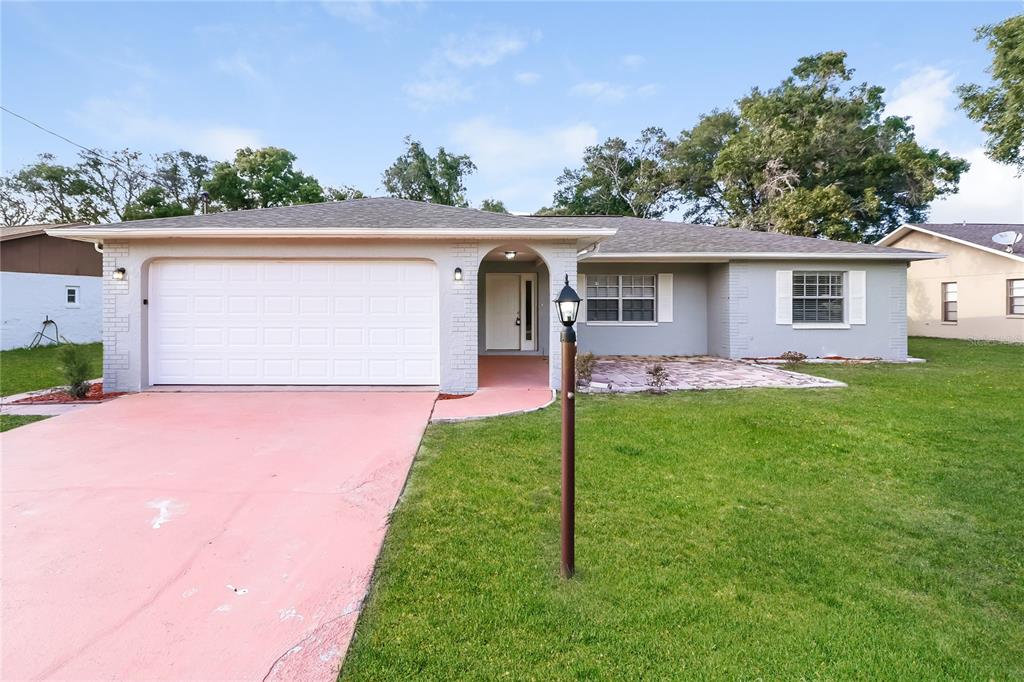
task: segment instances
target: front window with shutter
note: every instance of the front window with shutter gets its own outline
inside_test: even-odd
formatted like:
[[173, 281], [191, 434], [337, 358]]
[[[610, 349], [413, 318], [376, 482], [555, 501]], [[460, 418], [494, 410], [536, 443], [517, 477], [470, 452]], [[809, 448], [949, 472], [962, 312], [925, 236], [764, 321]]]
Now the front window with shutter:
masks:
[[844, 273], [840, 271], [793, 271], [792, 305], [792, 322], [797, 323], [844, 323]]
[[588, 275], [586, 279], [586, 314], [588, 322], [655, 322], [656, 275]]

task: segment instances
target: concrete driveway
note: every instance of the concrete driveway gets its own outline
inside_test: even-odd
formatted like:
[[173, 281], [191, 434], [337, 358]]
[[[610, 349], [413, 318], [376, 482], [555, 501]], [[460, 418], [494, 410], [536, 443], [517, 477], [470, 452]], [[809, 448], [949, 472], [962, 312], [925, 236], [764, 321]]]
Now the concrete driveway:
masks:
[[0, 436], [2, 463], [3, 678], [111, 679], [333, 679], [350, 638], [386, 528], [387, 519], [398, 498], [436, 395], [422, 392], [271, 392], [263, 393], [144, 393], [13, 430]]

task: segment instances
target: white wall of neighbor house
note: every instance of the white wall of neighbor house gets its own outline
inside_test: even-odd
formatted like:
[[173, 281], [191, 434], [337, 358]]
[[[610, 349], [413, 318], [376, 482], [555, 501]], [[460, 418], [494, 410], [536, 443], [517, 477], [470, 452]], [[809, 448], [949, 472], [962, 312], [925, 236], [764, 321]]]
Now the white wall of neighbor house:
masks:
[[[944, 253], [947, 258], [913, 262], [908, 273], [908, 328], [911, 335], [1024, 343], [1024, 315], [1012, 315], [1008, 308], [1008, 280], [1024, 280], [1024, 262], [918, 232], [912, 231], [893, 245], [902, 248]], [[957, 283], [957, 320], [953, 322], [944, 321], [942, 313], [942, 287], [943, 283]]]
[[[728, 318], [728, 357], [776, 357], [787, 351], [797, 351], [811, 357], [834, 355], [846, 357], [876, 357], [891, 360], [904, 360], [907, 356], [906, 279], [907, 266], [905, 262], [792, 260], [730, 262], [727, 267], [728, 308], [711, 314], [714, 319]], [[836, 324], [803, 324], [786, 320], [786, 310], [792, 311], [791, 289], [788, 298], [782, 282], [791, 280], [791, 272], [844, 272], [845, 312], [843, 322]], [[721, 294], [709, 299], [709, 306], [721, 307], [725, 302]], [[722, 288], [721, 273], [715, 269], [715, 292]], [[722, 340], [716, 340], [716, 347], [723, 348]], [[859, 291], [858, 281], [864, 289]]]
[[[579, 266], [578, 286], [582, 297], [586, 297], [585, 280], [588, 275], [654, 275], [656, 284], [655, 321], [639, 323], [587, 321], [585, 301], [577, 328], [580, 351], [602, 355], [702, 355], [708, 353], [707, 288], [708, 280], [708, 265], [702, 264], [584, 263]], [[669, 292], [671, 297], [671, 315], [665, 316], [664, 300]], [[665, 276], [659, 279], [657, 275], [671, 275], [670, 290]]]
[[[142, 302], [149, 297], [148, 279], [150, 266], [155, 260], [170, 258], [331, 260], [336, 259], [426, 259], [437, 264], [440, 314], [440, 391], [455, 394], [471, 393], [478, 388], [478, 272], [482, 257], [502, 242], [419, 240], [415, 241], [377, 240], [276, 239], [234, 240], [143, 239], [139, 240], [107, 240], [104, 245], [103, 308], [104, 376], [108, 390], [137, 391], [149, 387], [147, 307]], [[576, 275], [576, 241], [550, 241], [530, 244], [557, 277], [550, 277], [548, 299], [556, 297], [555, 284], [567, 273], [574, 282]], [[552, 306], [548, 306], [550, 366], [553, 387], [558, 387], [561, 363], [557, 341], [560, 328]], [[121, 266], [127, 270], [125, 280], [113, 280], [113, 271]], [[462, 280], [454, 279], [455, 268], [462, 268]]]
[[[0, 350], [24, 347], [29, 345], [47, 317], [57, 322], [60, 335], [72, 343], [92, 343], [101, 339], [101, 315], [102, 293], [101, 278], [93, 276], [8, 272], [0, 272], [0, 311], [2, 315], [0, 326]], [[68, 302], [68, 287], [76, 289], [74, 303]], [[52, 326], [46, 333], [53, 334]]]

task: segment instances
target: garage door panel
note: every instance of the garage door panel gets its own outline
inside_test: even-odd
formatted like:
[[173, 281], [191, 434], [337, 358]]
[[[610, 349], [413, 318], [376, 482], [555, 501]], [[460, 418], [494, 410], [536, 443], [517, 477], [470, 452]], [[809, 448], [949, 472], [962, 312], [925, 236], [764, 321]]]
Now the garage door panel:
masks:
[[198, 263], [174, 261], [155, 262], [150, 272], [150, 367], [152, 383], [291, 384], [433, 384], [439, 383], [437, 275], [435, 265], [424, 262], [345, 261], [313, 262], [214, 261]]

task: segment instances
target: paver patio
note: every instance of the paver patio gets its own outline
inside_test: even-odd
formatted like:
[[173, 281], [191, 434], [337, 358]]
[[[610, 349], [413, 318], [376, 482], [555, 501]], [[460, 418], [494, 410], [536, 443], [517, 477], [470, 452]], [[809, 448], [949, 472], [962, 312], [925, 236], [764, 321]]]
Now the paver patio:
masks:
[[[819, 377], [786, 370], [773, 366], [760, 365], [749, 362], [706, 356], [602, 356], [597, 361], [593, 371], [591, 391], [596, 392], [604, 391], [630, 393], [650, 390], [647, 370], [658, 362], [667, 370], [668, 380], [664, 390], [702, 390], [748, 388], [815, 388], [844, 387], [844, 383]], [[593, 386], [600, 383], [608, 387]]]

